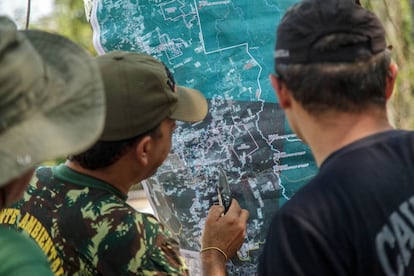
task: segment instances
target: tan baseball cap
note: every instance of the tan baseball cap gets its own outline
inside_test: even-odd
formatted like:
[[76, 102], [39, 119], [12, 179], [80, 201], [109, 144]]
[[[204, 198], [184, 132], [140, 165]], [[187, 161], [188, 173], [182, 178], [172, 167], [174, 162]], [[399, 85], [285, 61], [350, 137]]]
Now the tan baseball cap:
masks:
[[64, 37], [58, 35], [40, 31], [18, 31], [14, 23], [8, 18], [1, 15], [0, 20], [0, 187], [42, 162], [71, 154], [82, 152], [98, 139], [103, 129], [105, 109], [103, 86], [99, 70], [93, 58], [83, 49]]
[[187, 122], [195, 122], [203, 120], [207, 114], [208, 104], [202, 93], [194, 89], [176, 85], [172, 74], [164, 64], [155, 58], [143, 53], [119, 51], [114, 51], [95, 58], [101, 70], [104, 83], [107, 102], [107, 111], [105, 127], [100, 141], [119, 141], [137, 136], [155, 127], [167, 118]]

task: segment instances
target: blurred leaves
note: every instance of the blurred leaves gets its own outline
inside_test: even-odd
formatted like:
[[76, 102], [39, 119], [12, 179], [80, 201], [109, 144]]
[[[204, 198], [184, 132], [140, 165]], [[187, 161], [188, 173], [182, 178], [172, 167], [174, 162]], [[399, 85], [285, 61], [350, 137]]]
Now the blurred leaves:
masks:
[[398, 1], [390, 0], [361, 0], [363, 6], [375, 12], [381, 19], [386, 30], [387, 38], [388, 43], [393, 46], [392, 55], [393, 59], [397, 64], [399, 68], [399, 73], [394, 93], [388, 106], [390, 118], [393, 124], [399, 128], [410, 129], [414, 129], [414, 52], [413, 43], [414, 35], [413, 14], [414, 0], [402, 0]]
[[96, 52], [93, 46], [92, 39], [92, 29], [89, 23], [86, 19], [84, 5], [82, 0], [55, 0], [55, 7], [53, 13], [48, 16], [44, 17], [37, 21], [30, 24], [30, 29], [40, 29], [59, 33], [73, 40], [89, 51], [92, 55], [96, 55]]

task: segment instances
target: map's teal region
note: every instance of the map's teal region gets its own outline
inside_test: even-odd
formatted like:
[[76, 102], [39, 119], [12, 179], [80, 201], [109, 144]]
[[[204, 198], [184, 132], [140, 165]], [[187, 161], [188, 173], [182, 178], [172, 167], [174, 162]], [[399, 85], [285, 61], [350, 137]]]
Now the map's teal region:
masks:
[[202, 91], [206, 97], [210, 99], [215, 95], [223, 95], [230, 100], [278, 102], [269, 81], [269, 74], [273, 72], [273, 54], [276, 27], [285, 10], [296, 1], [288, 0], [281, 1], [273, 0], [244, 0], [232, 1], [228, 0], [180, 1], [176, 0], [168, 1], [153, 0], [139, 1], [134, 0], [126, 1], [113, 1], [103, 0], [98, 2], [96, 17], [100, 19], [95, 21], [95, 28], [102, 31], [93, 33], [100, 36], [94, 38], [98, 51], [105, 52], [117, 49], [122, 50], [145, 52], [158, 58], [171, 68], [178, 83], [196, 88]]
[[[295, 136], [291, 136], [293, 137], [287, 140], [290, 142], [285, 142], [283, 147], [285, 152], [295, 153], [304, 152], [302, 159], [297, 157], [298, 156], [293, 156], [289, 158], [285, 158], [283, 162], [288, 164], [290, 169], [281, 171], [280, 176], [284, 189], [282, 192], [282, 195], [279, 200], [279, 206], [281, 206], [294, 195], [296, 191], [300, 188], [315, 176], [318, 170], [316, 163], [312, 155], [310, 148], [302, 142], [294, 142], [300, 140]], [[293, 133], [286, 119], [285, 121], [285, 127], [286, 133]], [[308, 166], [303, 167], [303, 160], [305, 160], [308, 159]], [[300, 174], [295, 170], [300, 167]], [[285, 164], [281, 163], [282, 167]]]

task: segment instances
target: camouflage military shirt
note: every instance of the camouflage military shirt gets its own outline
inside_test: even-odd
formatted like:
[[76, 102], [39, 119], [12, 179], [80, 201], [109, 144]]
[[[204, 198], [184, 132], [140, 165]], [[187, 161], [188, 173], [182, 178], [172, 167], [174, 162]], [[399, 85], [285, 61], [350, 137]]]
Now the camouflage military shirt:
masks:
[[151, 215], [140, 213], [126, 203], [126, 196], [109, 184], [74, 171], [64, 165], [53, 167], [42, 167], [37, 170], [35, 177], [21, 200], [11, 208], [4, 209], [0, 214], [0, 223], [12, 225], [25, 232], [36, 241], [46, 254], [48, 258], [55, 275], [187, 275], [187, 268], [184, 260], [179, 253], [179, 245], [170, 232]]

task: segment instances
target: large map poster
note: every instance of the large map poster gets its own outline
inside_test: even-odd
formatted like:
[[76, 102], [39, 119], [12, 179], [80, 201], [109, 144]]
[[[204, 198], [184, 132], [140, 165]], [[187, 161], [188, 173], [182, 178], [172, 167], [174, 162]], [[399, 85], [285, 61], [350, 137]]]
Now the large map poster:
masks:
[[209, 114], [203, 122], [192, 124], [179, 124], [173, 138], [173, 148], [168, 158], [155, 176], [144, 183], [149, 198], [156, 215], [180, 240], [183, 254], [187, 257], [191, 275], [201, 275], [198, 261], [199, 243], [207, 211], [217, 198], [217, 184], [220, 168], [225, 171], [233, 197], [250, 212], [246, 240], [236, 257], [228, 262], [228, 275], [255, 275], [257, 260], [273, 213], [316, 173], [316, 166], [309, 150], [290, 130], [283, 113], [279, 107], [268, 77], [273, 71], [273, 52], [276, 27], [285, 10], [296, 1], [290, 0], [101, 0], [86, 1], [85, 5], [93, 27], [95, 47], [100, 54], [113, 50], [124, 50], [145, 52], [163, 61], [172, 71], [178, 83], [201, 90], [209, 101]]

